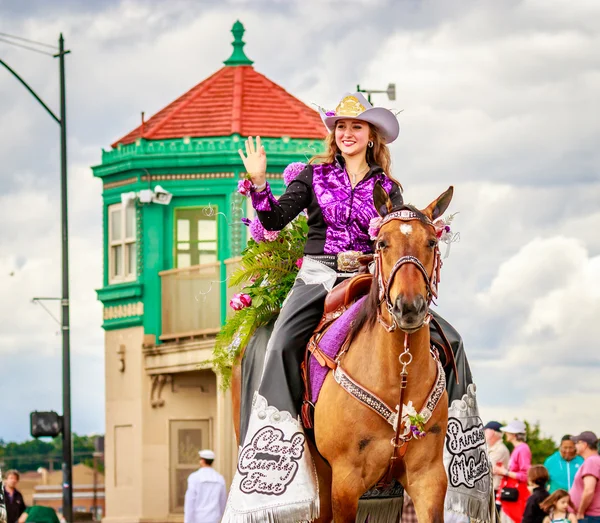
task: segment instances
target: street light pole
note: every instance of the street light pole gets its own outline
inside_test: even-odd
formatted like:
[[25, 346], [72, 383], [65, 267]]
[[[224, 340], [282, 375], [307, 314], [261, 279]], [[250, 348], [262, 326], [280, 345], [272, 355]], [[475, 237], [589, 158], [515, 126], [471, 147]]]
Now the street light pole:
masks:
[[31, 87], [10, 67], [0, 58], [0, 64], [8, 70], [33, 96], [47, 112], [60, 126], [61, 158], [61, 228], [62, 250], [62, 296], [61, 300], [62, 318], [62, 335], [63, 409], [62, 429], [63, 441], [63, 515], [67, 523], [72, 523], [73, 519], [72, 466], [71, 406], [70, 355], [69, 289], [68, 252], [68, 218], [67, 195], [67, 146], [66, 123], [66, 96], [65, 65], [64, 58], [70, 51], [64, 49], [64, 39], [61, 32], [59, 39], [59, 52], [52, 56], [59, 58], [60, 96], [60, 118], [56, 116]]
[[61, 152], [61, 221], [62, 243], [62, 297], [61, 301], [62, 315], [62, 339], [63, 343], [62, 360], [63, 382], [63, 425], [62, 429], [63, 441], [63, 487], [63, 516], [67, 523], [71, 523], [73, 519], [72, 457], [71, 412], [70, 346], [69, 285], [68, 240], [68, 215], [67, 166], [66, 102], [65, 62], [64, 57], [69, 51], [64, 50], [64, 39], [61, 32], [59, 39], [59, 53], [54, 56], [59, 58], [60, 83], [60, 130]]

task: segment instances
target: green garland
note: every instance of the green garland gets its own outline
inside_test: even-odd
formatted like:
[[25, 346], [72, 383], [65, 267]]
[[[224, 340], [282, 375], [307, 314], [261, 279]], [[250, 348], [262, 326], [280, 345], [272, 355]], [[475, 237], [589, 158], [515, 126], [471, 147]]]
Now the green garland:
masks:
[[237, 288], [252, 299], [251, 305], [237, 311], [230, 317], [217, 335], [211, 363], [216, 372], [221, 373], [223, 388], [227, 389], [230, 385], [232, 368], [257, 328], [266, 325], [277, 316], [285, 299], [292, 287], [300, 266], [308, 230], [306, 217], [302, 214], [280, 232], [275, 241], [265, 241], [257, 242], [251, 238], [242, 254], [240, 266], [231, 277], [229, 286]]

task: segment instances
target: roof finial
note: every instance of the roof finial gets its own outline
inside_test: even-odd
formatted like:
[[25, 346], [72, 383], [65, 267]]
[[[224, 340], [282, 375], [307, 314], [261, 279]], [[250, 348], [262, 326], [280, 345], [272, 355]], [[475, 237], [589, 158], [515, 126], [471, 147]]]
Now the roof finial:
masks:
[[239, 20], [234, 23], [231, 31], [234, 37], [232, 55], [223, 63], [227, 66], [252, 65], [253, 62], [245, 55], [243, 48], [245, 44], [242, 39], [245, 29], [241, 22]]

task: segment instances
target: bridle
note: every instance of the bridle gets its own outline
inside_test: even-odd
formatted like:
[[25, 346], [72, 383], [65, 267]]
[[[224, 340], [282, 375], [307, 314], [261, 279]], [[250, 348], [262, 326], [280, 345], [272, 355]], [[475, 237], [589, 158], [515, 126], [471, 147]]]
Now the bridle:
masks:
[[[377, 310], [378, 322], [390, 333], [397, 329], [402, 330], [393, 312], [393, 305], [390, 298], [390, 288], [397, 273], [404, 266], [410, 264], [415, 266], [423, 276], [427, 290], [427, 311], [421, 324], [411, 332], [413, 332], [428, 324], [432, 317], [429, 308], [433, 299], [437, 297], [442, 263], [438, 245], [434, 248], [434, 261], [431, 275], [417, 257], [410, 255], [400, 257], [394, 264], [387, 280], [383, 277], [382, 266], [382, 249], [376, 239], [375, 248], [375, 277], [378, 287], [378, 293], [379, 302]], [[397, 421], [394, 428], [394, 436], [390, 442], [393, 448], [388, 467], [383, 479], [384, 484], [389, 484], [393, 478], [397, 462], [401, 459], [406, 451], [406, 444], [414, 437], [410, 430], [403, 430], [402, 424], [404, 403], [404, 394], [407, 387], [408, 377], [408, 367], [413, 359], [410, 349], [410, 332], [404, 330], [404, 350], [399, 356], [399, 362], [401, 366], [400, 379], [400, 389], [396, 417]], [[397, 220], [405, 222], [416, 221], [422, 222], [435, 229], [437, 234], [436, 225], [427, 217], [407, 208], [387, 214], [380, 223], [379, 229], [391, 221]], [[445, 390], [445, 377], [437, 353], [431, 351], [438, 368], [438, 376], [435, 384], [430, 394], [441, 395], [440, 390]], [[383, 305], [387, 310], [392, 323], [387, 323], [382, 314]], [[433, 413], [439, 399], [439, 395], [429, 411]]]
[[[383, 277], [382, 264], [382, 249], [375, 240], [375, 278], [377, 282], [379, 293], [379, 303], [377, 315], [379, 323], [390, 333], [400, 327], [393, 312], [394, 305], [390, 298], [390, 289], [393, 281], [400, 268], [408, 264], [412, 264], [419, 270], [423, 277], [427, 288], [427, 313], [421, 326], [427, 324], [430, 318], [429, 307], [434, 298], [437, 298], [442, 263], [439, 248], [436, 244], [434, 252], [434, 262], [431, 276], [424, 265], [417, 257], [410, 255], [400, 257], [395, 263], [387, 280]], [[391, 221], [397, 220], [405, 222], [414, 221], [421, 221], [435, 229], [435, 224], [425, 216], [408, 209], [390, 212], [383, 219], [379, 228]], [[382, 314], [382, 305], [386, 308], [391, 319], [391, 323], [387, 323]]]

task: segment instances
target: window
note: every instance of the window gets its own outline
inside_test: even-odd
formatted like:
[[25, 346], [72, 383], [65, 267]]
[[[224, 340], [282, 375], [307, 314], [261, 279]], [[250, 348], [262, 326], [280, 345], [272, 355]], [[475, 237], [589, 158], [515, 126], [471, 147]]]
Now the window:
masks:
[[189, 209], [175, 209], [175, 259], [176, 267], [180, 268], [216, 262], [218, 261], [217, 244], [217, 214], [209, 206]]
[[204, 448], [211, 448], [212, 444], [210, 433], [210, 422], [206, 420], [170, 420], [170, 506], [171, 512], [183, 512], [185, 494], [187, 487], [187, 477], [198, 468], [198, 451]]
[[109, 247], [109, 283], [115, 283], [135, 280], [136, 276], [137, 255], [136, 232], [136, 209], [133, 203], [126, 206], [119, 204], [112, 205], [108, 207], [109, 235], [108, 239]]

